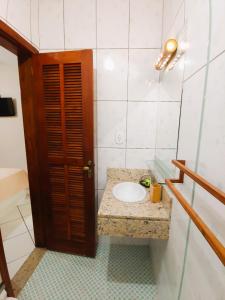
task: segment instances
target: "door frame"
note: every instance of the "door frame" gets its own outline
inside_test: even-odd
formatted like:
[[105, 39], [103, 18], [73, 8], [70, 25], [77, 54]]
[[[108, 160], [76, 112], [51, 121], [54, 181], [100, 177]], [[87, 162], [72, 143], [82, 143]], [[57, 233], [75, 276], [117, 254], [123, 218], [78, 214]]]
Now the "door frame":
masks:
[[40, 174], [37, 141], [37, 126], [36, 117], [35, 96], [32, 77], [33, 73], [32, 64], [32, 57], [40, 52], [30, 43], [4, 22], [0, 20], [0, 45], [14, 54], [18, 57], [19, 78], [20, 82], [21, 97], [24, 131], [27, 162], [31, 202], [33, 220], [35, 243], [35, 247], [45, 247], [46, 243], [44, 226], [45, 223], [43, 211], [43, 205], [40, 193], [40, 183], [39, 178]]

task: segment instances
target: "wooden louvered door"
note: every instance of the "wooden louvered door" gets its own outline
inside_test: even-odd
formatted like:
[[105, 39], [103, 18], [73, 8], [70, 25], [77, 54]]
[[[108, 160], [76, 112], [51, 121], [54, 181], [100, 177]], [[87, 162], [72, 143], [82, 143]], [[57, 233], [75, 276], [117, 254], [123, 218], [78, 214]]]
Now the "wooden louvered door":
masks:
[[45, 204], [46, 228], [46, 244], [49, 249], [68, 252], [90, 256], [94, 256], [96, 247], [95, 232], [94, 176], [93, 159], [93, 59], [91, 50], [76, 51], [41, 54], [34, 57], [34, 76], [36, 80], [37, 98], [37, 122], [39, 126], [39, 150], [41, 165], [41, 172], [40, 176], [42, 197]]

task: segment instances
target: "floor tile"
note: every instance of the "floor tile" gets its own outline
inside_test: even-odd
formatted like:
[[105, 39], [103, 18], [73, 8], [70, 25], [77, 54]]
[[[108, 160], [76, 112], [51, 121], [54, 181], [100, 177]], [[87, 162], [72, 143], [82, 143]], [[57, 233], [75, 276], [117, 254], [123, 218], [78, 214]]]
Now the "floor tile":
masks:
[[18, 297], [19, 300], [26, 300], [30, 299], [35, 300], [59, 300], [80, 299], [84, 300], [93, 299], [99, 300], [112, 299], [144, 299], [153, 300], [156, 295], [156, 284], [153, 275], [153, 271], [148, 246], [118, 245], [113, 245], [105, 243], [101, 243], [98, 248], [97, 255], [95, 259], [48, 251], [47, 252], [28, 282]]

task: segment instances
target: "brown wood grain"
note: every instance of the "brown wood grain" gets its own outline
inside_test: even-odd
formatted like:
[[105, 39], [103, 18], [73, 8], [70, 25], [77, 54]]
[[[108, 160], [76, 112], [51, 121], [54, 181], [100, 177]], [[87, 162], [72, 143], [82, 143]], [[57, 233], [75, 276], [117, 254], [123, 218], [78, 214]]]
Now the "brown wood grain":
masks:
[[0, 21], [0, 45], [7, 49], [11, 52], [19, 56], [29, 56], [33, 54], [37, 54], [38, 50], [8, 25], [1, 20]]
[[94, 176], [89, 178], [83, 168], [89, 160], [93, 161], [93, 77], [92, 50], [87, 50], [41, 54], [34, 57], [35, 90], [39, 100], [37, 113], [38, 123], [38, 152], [40, 157], [41, 183], [41, 195], [45, 204], [46, 222], [46, 244], [49, 249], [81, 254], [91, 256], [95, 256], [96, 243], [94, 189]]
[[184, 173], [191, 178], [202, 187], [221, 202], [224, 204], [225, 204], [225, 193], [221, 190], [216, 187], [206, 180], [201, 176], [188, 168], [180, 161], [174, 160], [172, 160], [172, 163], [177, 167]]

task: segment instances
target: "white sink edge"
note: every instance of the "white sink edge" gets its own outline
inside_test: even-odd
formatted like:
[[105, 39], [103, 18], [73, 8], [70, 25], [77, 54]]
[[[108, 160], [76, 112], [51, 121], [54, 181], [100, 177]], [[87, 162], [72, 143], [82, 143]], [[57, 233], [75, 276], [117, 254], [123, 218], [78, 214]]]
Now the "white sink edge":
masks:
[[113, 187], [112, 192], [113, 196], [119, 201], [124, 202], [122, 203], [127, 203], [131, 204], [140, 203], [146, 202], [147, 199], [145, 199], [147, 192], [145, 188], [138, 183], [125, 181], [127, 182], [121, 182], [117, 184]]

